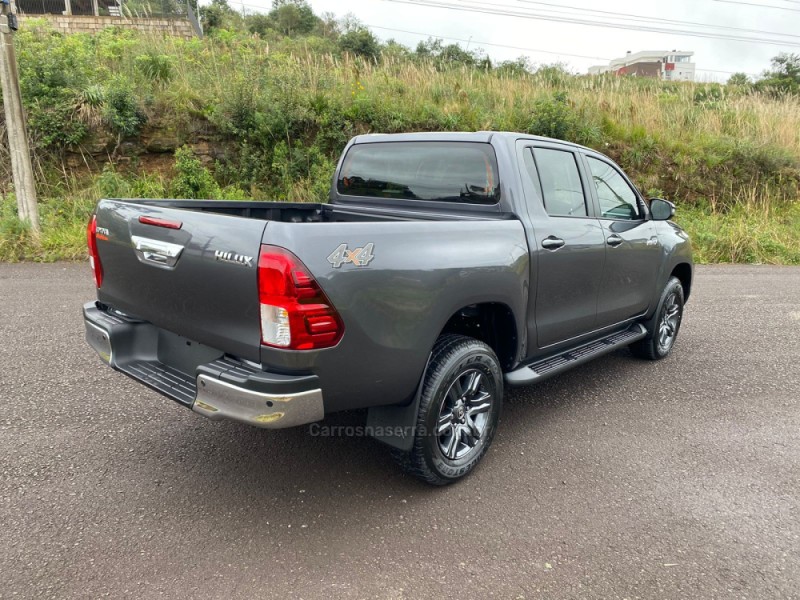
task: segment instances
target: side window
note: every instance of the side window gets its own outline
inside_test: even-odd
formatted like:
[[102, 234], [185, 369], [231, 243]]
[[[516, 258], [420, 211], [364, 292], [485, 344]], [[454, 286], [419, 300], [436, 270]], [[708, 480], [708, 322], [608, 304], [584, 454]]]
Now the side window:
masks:
[[584, 217], [588, 215], [585, 199], [575, 156], [573, 152], [542, 148], [534, 148], [533, 152], [541, 186], [546, 212], [551, 216], [569, 216]]
[[611, 165], [603, 161], [587, 156], [593, 180], [597, 190], [602, 218], [636, 220], [643, 218], [637, 196], [619, 172]]

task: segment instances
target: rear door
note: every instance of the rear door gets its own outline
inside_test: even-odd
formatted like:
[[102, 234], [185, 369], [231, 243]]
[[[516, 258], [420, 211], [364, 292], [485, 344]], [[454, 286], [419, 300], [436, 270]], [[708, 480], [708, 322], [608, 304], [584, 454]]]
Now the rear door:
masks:
[[102, 200], [97, 207], [97, 245], [103, 272], [103, 282], [97, 293], [99, 301], [132, 316], [145, 320], [174, 333], [242, 358], [259, 360], [260, 328], [257, 277], [258, 256], [266, 221], [169, 207], [165, 204], [112, 200]]
[[605, 240], [601, 226], [593, 214], [587, 181], [582, 178], [579, 166], [580, 157], [570, 147], [538, 143], [523, 143], [522, 157], [523, 178], [527, 178], [529, 185], [525, 185], [527, 205], [532, 224], [534, 240], [530, 244], [531, 261], [536, 267], [536, 275], [532, 279], [529, 312], [529, 339], [536, 340], [537, 348], [542, 349], [590, 332], [595, 328], [597, 300], [602, 278], [605, 249]]
[[661, 249], [653, 221], [649, 219], [645, 203], [635, 188], [618, 167], [604, 157], [597, 155], [584, 154], [586, 170], [592, 180], [592, 193], [606, 242], [606, 259], [598, 301], [597, 328], [607, 327], [644, 313], [655, 294]]

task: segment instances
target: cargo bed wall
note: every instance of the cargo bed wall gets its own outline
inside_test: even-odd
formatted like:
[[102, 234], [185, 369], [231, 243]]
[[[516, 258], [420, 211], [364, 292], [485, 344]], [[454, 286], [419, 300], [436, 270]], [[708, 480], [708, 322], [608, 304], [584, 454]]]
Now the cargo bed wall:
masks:
[[[193, 340], [247, 359], [259, 360], [260, 334], [256, 263], [266, 222], [255, 219], [112, 200], [102, 200], [97, 207], [98, 249], [104, 274], [103, 284], [98, 291], [98, 301]], [[138, 221], [143, 216], [180, 224], [180, 228], [175, 229], [144, 224]], [[250, 259], [250, 265], [233, 260], [236, 255]], [[232, 259], [218, 259], [218, 251]], [[169, 253], [177, 253], [176, 257], [164, 259]]]

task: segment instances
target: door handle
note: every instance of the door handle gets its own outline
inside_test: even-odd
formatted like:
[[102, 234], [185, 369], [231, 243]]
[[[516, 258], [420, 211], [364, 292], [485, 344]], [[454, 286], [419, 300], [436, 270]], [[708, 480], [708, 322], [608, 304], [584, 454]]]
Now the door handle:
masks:
[[184, 248], [184, 246], [167, 242], [160, 241], [133, 235], [131, 237], [137, 257], [142, 262], [170, 268], [174, 267]]
[[606, 240], [608, 245], [612, 247], [616, 247], [623, 243], [624, 240], [620, 236], [616, 234], [612, 234]]
[[566, 244], [564, 240], [551, 235], [546, 238], [542, 240], [541, 244], [543, 248], [550, 250], [556, 250], [560, 248]]

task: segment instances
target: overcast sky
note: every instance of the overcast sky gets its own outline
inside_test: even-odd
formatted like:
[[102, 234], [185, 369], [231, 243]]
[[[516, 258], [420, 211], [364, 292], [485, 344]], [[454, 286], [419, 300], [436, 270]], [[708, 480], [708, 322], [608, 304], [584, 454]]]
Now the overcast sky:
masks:
[[[754, 6], [718, 0], [606, 0], [602, 2], [587, 0], [543, 0], [539, 4], [521, 0], [442, 0], [452, 4], [480, 3], [517, 11], [561, 11], [556, 16], [596, 21], [600, 19], [620, 21], [619, 17], [571, 11], [567, 7], [622, 13], [783, 34], [780, 39], [792, 44], [778, 45], [696, 37], [683, 34], [646, 32], [496, 15], [482, 14], [398, 3], [387, 0], [309, 0], [316, 13], [331, 12], [339, 16], [350, 13], [369, 26], [382, 41], [392, 38], [412, 48], [429, 36], [470, 40], [470, 49], [482, 48], [495, 60], [513, 59], [523, 54], [536, 63], [564, 62], [574, 71], [585, 72], [592, 64], [600, 64], [624, 55], [627, 50], [693, 50], [698, 71], [697, 79], [725, 80], [729, 75], [713, 71], [742, 71], [756, 75], [768, 67], [770, 58], [782, 51], [800, 53], [800, 0], [737, 0]], [[757, 38], [774, 37], [766, 34], [727, 30], [713, 30], [719, 33]], [[249, 13], [256, 6], [270, 7], [270, 0], [243, 0]], [[686, 26], [664, 22], [660, 27], [686, 30]], [[532, 49], [524, 50], [488, 45], [494, 44]], [[230, 0], [232, 6], [237, 8], [237, 0]], [[711, 30], [695, 27], [699, 32]]]

